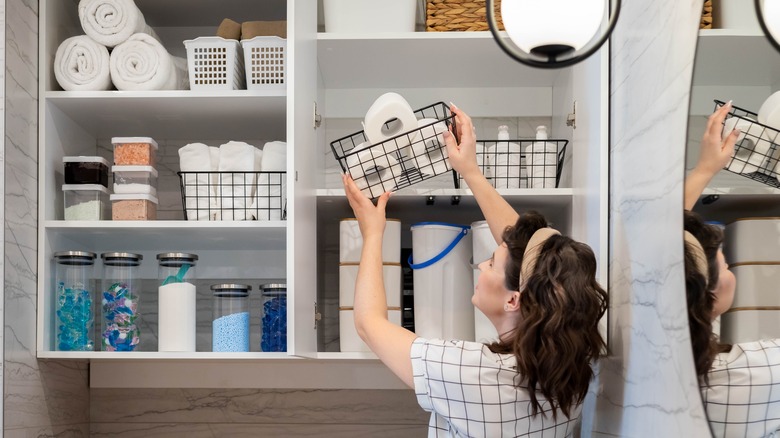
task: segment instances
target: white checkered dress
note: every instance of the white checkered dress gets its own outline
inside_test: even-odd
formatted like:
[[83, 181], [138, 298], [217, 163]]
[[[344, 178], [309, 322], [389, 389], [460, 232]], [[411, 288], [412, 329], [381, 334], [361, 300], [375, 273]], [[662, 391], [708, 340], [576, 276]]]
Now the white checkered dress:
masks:
[[739, 344], [734, 344], [731, 351], [717, 356], [709, 373], [709, 386], [702, 384], [702, 396], [714, 438], [741, 437], [780, 437], [780, 338]]
[[537, 399], [542, 403], [543, 411], [533, 417], [528, 389], [514, 386], [516, 381], [521, 379], [516, 370], [516, 359], [512, 354], [494, 354], [483, 343], [417, 338], [412, 345], [411, 352], [415, 389], [418, 401], [423, 409], [432, 413], [429, 425], [429, 437], [530, 437], [547, 438], [570, 437], [579, 426], [581, 404], [571, 407], [572, 419], [568, 419], [559, 410], [557, 421], [553, 420], [549, 404], [540, 393]]

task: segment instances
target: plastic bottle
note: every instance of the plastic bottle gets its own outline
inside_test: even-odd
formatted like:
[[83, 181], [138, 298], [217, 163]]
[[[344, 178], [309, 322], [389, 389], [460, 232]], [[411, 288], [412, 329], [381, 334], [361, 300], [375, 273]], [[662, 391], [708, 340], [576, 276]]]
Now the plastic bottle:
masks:
[[508, 125], [501, 125], [498, 129], [498, 141], [495, 146], [493, 173], [494, 185], [497, 188], [520, 188], [520, 176], [521, 168], [520, 164], [521, 158], [521, 148], [519, 144], [508, 141], [510, 138]]
[[533, 188], [556, 188], [557, 161], [557, 143], [542, 141], [548, 139], [547, 127], [543, 125], [536, 127], [536, 141], [526, 148], [525, 155], [529, 185], [528, 183], [528, 187]]

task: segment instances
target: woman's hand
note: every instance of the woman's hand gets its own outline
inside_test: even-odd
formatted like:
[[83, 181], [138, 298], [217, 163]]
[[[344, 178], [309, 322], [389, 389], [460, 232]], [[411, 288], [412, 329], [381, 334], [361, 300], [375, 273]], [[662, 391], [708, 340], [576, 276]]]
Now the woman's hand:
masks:
[[734, 129], [724, 138], [722, 134], [724, 120], [732, 108], [731, 100], [709, 116], [706, 128], [700, 144], [700, 153], [699, 160], [696, 166], [696, 171], [708, 176], [712, 177], [727, 165], [734, 152], [735, 144], [740, 134], [739, 129]]
[[474, 127], [471, 118], [452, 103], [450, 109], [455, 116], [456, 128], [460, 144], [458, 144], [451, 132], [447, 131], [443, 133], [451, 166], [465, 178], [469, 174], [475, 172], [481, 174], [476, 158], [476, 139]]
[[377, 236], [381, 239], [384, 233], [386, 221], [385, 211], [387, 203], [391, 195], [391, 192], [385, 192], [379, 198], [376, 205], [360, 191], [350, 176], [345, 173], [342, 177], [347, 199], [358, 221], [360, 230], [364, 240], [372, 236]]

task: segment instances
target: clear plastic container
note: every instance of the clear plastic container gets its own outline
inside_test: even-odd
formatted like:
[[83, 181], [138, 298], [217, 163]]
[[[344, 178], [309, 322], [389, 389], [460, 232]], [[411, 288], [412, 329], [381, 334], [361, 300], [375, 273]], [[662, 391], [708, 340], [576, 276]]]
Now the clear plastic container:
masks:
[[140, 336], [138, 314], [140, 280], [139, 275], [140, 265], [143, 258], [140, 254], [115, 252], [100, 254], [103, 262], [102, 292], [101, 303], [102, 312], [101, 337], [102, 351], [134, 351], [140, 342]]
[[286, 284], [267, 284], [259, 286], [262, 294], [262, 322], [261, 351], [266, 352], [287, 352], [287, 297]]
[[113, 166], [112, 169], [114, 183], [113, 184], [113, 192], [116, 194], [148, 194], [157, 197], [157, 188], [158, 172], [153, 166]]
[[213, 307], [212, 340], [212, 352], [248, 352], [250, 347], [250, 331], [249, 294], [252, 286], [240, 284], [216, 284], [211, 286], [214, 299]]
[[64, 251], [54, 253], [55, 273], [54, 283], [55, 291], [56, 315], [55, 320], [56, 330], [55, 351], [94, 351], [94, 342], [92, 338], [92, 330], [94, 322], [93, 295], [91, 288], [91, 281], [93, 277], [94, 261], [96, 257], [95, 253], [83, 251]]
[[156, 155], [158, 147], [157, 143], [151, 138], [147, 137], [114, 137], [111, 139], [114, 149], [114, 165], [131, 165], [156, 166]]
[[196, 267], [198, 256], [194, 254], [180, 253], [161, 253], [156, 256], [159, 262], [158, 273], [159, 294], [158, 315], [158, 350], [170, 352], [194, 352], [196, 348], [196, 287], [194, 283], [197, 279]]
[[109, 164], [106, 159], [98, 156], [68, 156], [63, 157], [64, 175], [64, 184], [99, 184], [108, 188], [108, 170]]
[[62, 185], [64, 197], [64, 220], [106, 220], [110, 218], [109, 190], [103, 186], [98, 184], [74, 184], [70, 185]]
[[112, 220], [156, 220], [157, 216], [157, 211], [158, 199], [154, 196], [147, 194], [113, 194], [109, 197], [112, 203]]

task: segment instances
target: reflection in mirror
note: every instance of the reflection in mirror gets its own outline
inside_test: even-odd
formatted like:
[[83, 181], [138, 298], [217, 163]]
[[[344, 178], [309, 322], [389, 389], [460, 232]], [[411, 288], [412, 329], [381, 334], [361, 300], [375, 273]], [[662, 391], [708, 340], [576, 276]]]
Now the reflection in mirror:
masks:
[[757, 20], [752, 0], [722, 0], [713, 4], [713, 29], [701, 30], [696, 55], [689, 121], [686, 161], [684, 235], [686, 288], [692, 348], [703, 401], [714, 437], [770, 436], [780, 430], [780, 295], [776, 292], [780, 277], [780, 145], [780, 52], [767, 40]]

